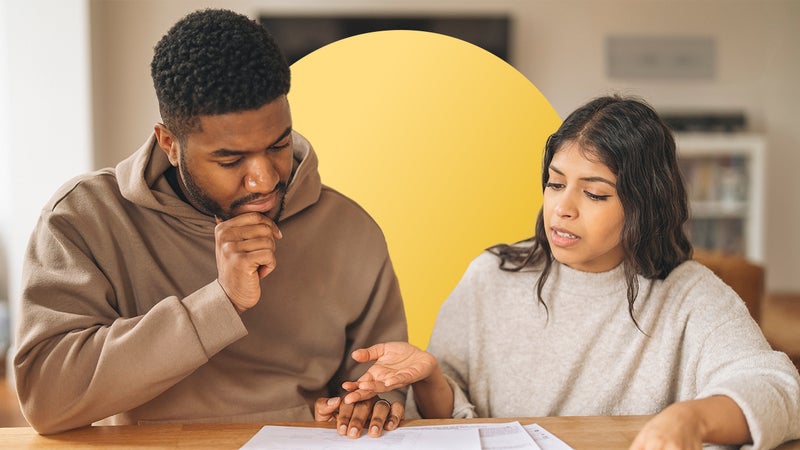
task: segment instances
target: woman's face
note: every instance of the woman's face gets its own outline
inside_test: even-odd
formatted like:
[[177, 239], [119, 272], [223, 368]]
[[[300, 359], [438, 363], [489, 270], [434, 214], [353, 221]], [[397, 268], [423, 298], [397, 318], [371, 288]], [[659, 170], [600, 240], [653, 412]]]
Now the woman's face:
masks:
[[616, 189], [616, 177], [607, 166], [592, 157], [592, 153], [571, 142], [566, 142], [556, 152], [549, 166], [549, 179], [544, 191], [543, 214], [545, 229], [552, 253], [556, 260], [574, 269], [589, 272], [604, 272], [612, 269], [622, 262], [624, 254], [621, 241], [621, 236], [624, 220], [623, 208]]

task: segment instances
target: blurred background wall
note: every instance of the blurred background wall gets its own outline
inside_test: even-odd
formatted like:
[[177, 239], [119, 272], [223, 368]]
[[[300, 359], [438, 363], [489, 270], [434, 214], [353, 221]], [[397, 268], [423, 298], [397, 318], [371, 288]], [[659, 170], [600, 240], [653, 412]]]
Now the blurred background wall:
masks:
[[[508, 14], [511, 19], [511, 62], [542, 91], [562, 117], [589, 98], [613, 91], [642, 95], [656, 107], [664, 110], [741, 111], [747, 116], [748, 130], [765, 133], [767, 139], [766, 216], [764, 238], [769, 290], [800, 291], [800, 277], [796, 276], [800, 261], [800, 236], [793, 231], [800, 222], [800, 202], [790, 201], [800, 195], [800, 185], [794, 182], [794, 168], [800, 166], [800, 128], [795, 125], [800, 97], [800, 27], [800, 2], [793, 0], [502, 0], [491, 1], [461, 0], [235, 0], [217, 1], [95, 0], [90, 2], [94, 166], [114, 165], [142, 143], [159, 117], [148, 70], [153, 46], [173, 22], [191, 10], [207, 6], [231, 8], [254, 17], [289, 14], [457, 15]], [[613, 78], [608, 75], [606, 47], [609, 36], [704, 37], [714, 42], [713, 73], [707, 78]]]
[[[800, 187], [795, 173], [800, 164], [800, 131], [797, 108], [800, 103], [800, 2], [793, 0], [233, 0], [207, 1], [177, 0], [2, 0], [0, 7], [0, 245], [1, 271], [0, 298], [17, 298], [21, 261], [28, 236], [42, 205], [62, 182], [89, 169], [113, 165], [134, 151], [145, 140], [159, 116], [148, 70], [154, 44], [177, 19], [196, 8], [224, 6], [254, 17], [287, 14], [508, 14], [512, 21], [510, 62], [541, 90], [562, 117], [591, 97], [612, 92], [641, 95], [661, 110], [742, 111], [747, 117], [747, 129], [766, 136], [764, 259], [768, 291], [800, 292], [800, 234], [794, 232], [800, 222]], [[713, 70], [710, 76], [690, 78], [624, 78], [608, 76], [607, 57], [608, 38], [613, 36], [700, 37], [713, 42]]]
[[[84, 0], [0, 0], [0, 273], [0, 329], [10, 330], [14, 326], [1, 319], [5, 313], [13, 317], [17, 308], [22, 261], [28, 238], [43, 205], [61, 184], [75, 175], [91, 169], [93, 159], [90, 75], [89, 2]], [[0, 347], [8, 346], [7, 339]]]

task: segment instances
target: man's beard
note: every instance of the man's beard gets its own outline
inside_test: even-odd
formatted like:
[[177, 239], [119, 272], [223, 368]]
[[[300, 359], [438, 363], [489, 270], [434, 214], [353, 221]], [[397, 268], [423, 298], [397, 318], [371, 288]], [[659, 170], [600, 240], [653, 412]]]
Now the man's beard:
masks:
[[[263, 194], [254, 193], [232, 202], [230, 209], [226, 211], [219, 203], [209, 197], [206, 193], [195, 181], [193, 177], [187, 169], [183, 152], [180, 153], [180, 163], [178, 167], [179, 173], [191, 201], [203, 211], [224, 221], [234, 217], [233, 211], [237, 206], [257, 200], [263, 197]], [[267, 212], [262, 213], [274, 221], [273, 222], [278, 223], [284, 208], [285, 197], [287, 186], [285, 182], [281, 181], [275, 186], [274, 192], [280, 196], [280, 202], [277, 209], [271, 218]]]

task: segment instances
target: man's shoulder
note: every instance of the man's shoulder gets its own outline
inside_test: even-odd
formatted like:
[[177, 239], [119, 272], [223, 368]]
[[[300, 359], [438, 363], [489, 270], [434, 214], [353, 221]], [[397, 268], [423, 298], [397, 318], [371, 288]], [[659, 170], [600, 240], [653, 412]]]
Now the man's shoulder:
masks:
[[44, 207], [45, 211], [54, 212], [60, 209], [97, 209], [109, 204], [114, 199], [122, 199], [114, 170], [110, 168], [106, 168], [76, 176], [62, 184], [51, 197]]
[[339, 219], [352, 221], [361, 222], [365, 225], [373, 225], [377, 227], [377, 223], [367, 210], [359, 203], [354, 199], [327, 185], [322, 185], [321, 190], [320, 198], [316, 206], [325, 210], [329, 210], [335, 213]]

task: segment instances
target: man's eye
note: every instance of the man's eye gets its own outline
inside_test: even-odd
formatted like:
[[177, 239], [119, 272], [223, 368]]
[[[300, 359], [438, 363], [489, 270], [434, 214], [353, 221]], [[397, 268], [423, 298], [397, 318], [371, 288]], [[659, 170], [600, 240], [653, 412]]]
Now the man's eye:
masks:
[[289, 142], [287, 142], [287, 143], [270, 147], [270, 150], [274, 152], [279, 152], [289, 147], [290, 147], [291, 143]]
[[241, 158], [228, 162], [218, 162], [218, 165], [224, 168], [228, 168], [233, 167], [238, 165], [242, 160]]

